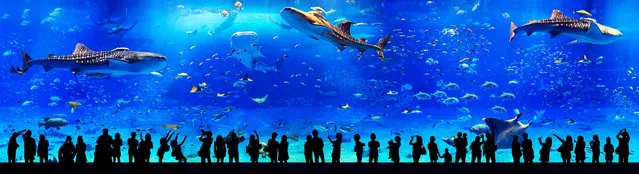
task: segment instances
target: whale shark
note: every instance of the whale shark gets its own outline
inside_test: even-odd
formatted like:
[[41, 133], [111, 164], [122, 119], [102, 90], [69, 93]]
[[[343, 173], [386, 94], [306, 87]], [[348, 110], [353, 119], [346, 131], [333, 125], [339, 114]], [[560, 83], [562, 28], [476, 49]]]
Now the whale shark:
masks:
[[119, 47], [108, 51], [93, 51], [81, 43], [77, 43], [74, 52], [70, 55], [56, 56], [50, 53], [47, 58], [36, 60], [32, 60], [30, 56], [23, 50], [22, 52], [23, 66], [22, 68], [11, 66], [11, 73], [22, 75], [33, 66], [42, 66], [46, 72], [55, 69], [68, 69], [75, 75], [83, 74], [89, 77], [104, 77], [108, 78], [134, 74], [146, 74], [160, 69], [165, 67], [167, 63], [167, 58], [159, 54], [148, 52], [131, 51], [127, 48], [123, 47]]
[[341, 51], [342, 51], [349, 47], [356, 49], [362, 53], [368, 50], [375, 50], [380, 59], [384, 61], [384, 54], [383, 52], [386, 45], [390, 39], [390, 34], [384, 37], [375, 45], [368, 44], [364, 38], [356, 39], [351, 36], [350, 29], [353, 22], [346, 20], [336, 26], [332, 25], [321, 13], [314, 11], [305, 12], [292, 7], [285, 7], [280, 12], [280, 14], [285, 21], [291, 26], [301, 32], [304, 33], [314, 40], [323, 40], [333, 43]]
[[234, 23], [236, 18], [239, 13], [240, 12], [234, 11], [229, 11], [229, 14], [224, 21], [215, 27], [212, 33], [218, 33], [231, 27]]
[[524, 124], [518, 121], [522, 114], [520, 113], [512, 119], [507, 120], [503, 120], [495, 118], [482, 118], [482, 119], [488, 127], [494, 131], [495, 140], [495, 144], [498, 149], [507, 149], [511, 148], [512, 144], [513, 137], [516, 135], [521, 136], [532, 123]]
[[525, 32], [528, 36], [536, 32], [547, 32], [551, 35], [551, 39], [557, 36], [564, 36], [577, 39], [565, 45], [569, 45], [579, 43], [589, 43], [599, 45], [609, 44], [621, 38], [622, 34], [619, 30], [597, 23], [597, 21], [589, 18], [585, 18], [577, 19], [568, 17], [558, 10], [556, 8], [549, 19], [536, 20], [532, 20], [527, 24], [518, 27], [511, 21], [509, 43], [513, 40], [516, 34], [523, 33]]
[[277, 72], [281, 66], [284, 59], [282, 58], [276, 60], [275, 65], [270, 65], [267, 61], [266, 57], [261, 53], [259, 47], [258, 48], [259, 35], [252, 31], [244, 31], [240, 32], [237, 32], [232, 35], [230, 39], [231, 49], [229, 58], [238, 59], [244, 66], [250, 70], [255, 70], [260, 71], [265, 73], [268, 71], [273, 71]]

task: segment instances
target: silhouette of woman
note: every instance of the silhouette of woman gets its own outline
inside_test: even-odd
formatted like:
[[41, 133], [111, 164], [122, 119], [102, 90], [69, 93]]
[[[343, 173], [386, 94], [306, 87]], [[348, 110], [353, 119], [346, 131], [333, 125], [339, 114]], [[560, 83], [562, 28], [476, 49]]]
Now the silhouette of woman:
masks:
[[[423, 145], [422, 136], [411, 136], [411, 139], [408, 144], [412, 146], [412, 150], [413, 160], [414, 164], [420, 163], [419, 162], [420, 158], [423, 153], [422, 154]], [[413, 141], [415, 138], [416, 137], [416, 141], [414, 143]], [[425, 154], [425, 151], [424, 152]]]
[[612, 138], [608, 137], [606, 139], [606, 144], [604, 145], [605, 159], [605, 160], [607, 164], [612, 163], [613, 158], [613, 154], [615, 150], [613, 145], [611, 143], [611, 139]]
[[255, 131], [254, 130], [255, 135], [250, 135], [249, 140], [249, 142], [247, 148], [247, 153], [249, 154], [251, 163], [255, 163], [254, 164], [258, 163], [260, 152], [261, 145], [259, 141], [259, 134]]
[[48, 163], [48, 151], [49, 143], [46, 139], [44, 134], [40, 134], [39, 139], [37, 150], [37, 154], [39, 157], [40, 164], [41, 163]]
[[438, 159], [440, 155], [437, 144], [435, 143], [435, 139], [436, 140], [434, 136], [431, 136], [430, 138], [430, 142], [428, 143], [428, 147], [430, 158], [430, 163], [433, 164], [437, 163]]
[[521, 143], [522, 150], [523, 154], [524, 163], [533, 163], [534, 156], [534, 152], [532, 142], [529, 138], [528, 140], [528, 133], [523, 133], [522, 135], [523, 139]]
[[121, 163], [120, 156], [121, 158], [121, 147], [123, 143], [122, 138], [121, 140], [121, 135], [118, 133], [115, 134], [115, 139], [114, 139], [112, 144], [113, 154], [112, 152], [113, 158], [113, 162], [115, 163], [117, 162], [118, 164]]
[[619, 163], [628, 163], [629, 149], [629, 145], [630, 137], [626, 129], [625, 128], [621, 130], [620, 131], [616, 136], [617, 138], [619, 143], [617, 147], [616, 152], [619, 156]]
[[399, 167], [400, 159], [399, 151], [401, 144], [401, 139], [399, 136], [395, 136], [395, 142], [392, 140], [389, 141], [389, 151], [391, 160], [394, 162], [394, 167], [397, 168]]
[[471, 157], [471, 163], [475, 163], [476, 160], [478, 162], [476, 163], [481, 163], [481, 159], [482, 153], [481, 148], [484, 143], [484, 138], [483, 134], [479, 136], [476, 136], [475, 141], [471, 143], [470, 148], [472, 152]]
[[159, 163], [162, 163], [163, 161], [164, 154], [170, 150], [171, 150], [171, 148], [168, 143], [172, 138], [172, 137], [175, 132], [172, 132], [172, 130], [169, 130], [165, 136], [166, 137], [161, 137], [159, 141], [160, 141], [160, 146], [158, 149], [157, 154], [159, 161]]
[[214, 145], [214, 151], [217, 163], [223, 163], [224, 158], [226, 154], [226, 144], [224, 141], [223, 137], [220, 135], [219, 134], [216, 138]]
[[513, 138], [512, 145], [512, 150], [513, 162], [514, 164], [518, 164], [520, 163], [521, 155], [522, 157], [521, 147], [520, 143], [518, 141], [518, 137], [516, 134]]
[[304, 153], [305, 161], [307, 165], [307, 167], [311, 167], [310, 166], [313, 162], [313, 157], [312, 140], [312, 136], [308, 135], [307, 137], [306, 135], [306, 141], [304, 144]]
[[362, 143], [360, 140], [361, 138], [359, 134], [355, 134], [354, 136], [355, 144], [354, 151], [356, 154], [357, 162], [358, 166], [360, 166], [362, 162], [363, 150], [365, 143]]
[[600, 148], [600, 143], [598, 135], [595, 134], [589, 144], [592, 150], [593, 157], [592, 158], [592, 163], [599, 163], [600, 153], [601, 153]]
[[567, 135], [565, 140], [559, 137], [558, 135], [554, 134], [553, 135], [562, 143], [561, 145], [558, 149], [558, 150], [561, 154], [562, 159], [562, 163], [570, 163], [571, 155], [572, 157], [571, 153], [573, 150], [573, 141], [571, 136], [569, 135]]
[[542, 147], [539, 152], [540, 156], [539, 160], [540, 160], [541, 163], [548, 163], [549, 161], [551, 148], [552, 146], [552, 139], [551, 137], [547, 137], [543, 143], [541, 140], [543, 138], [539, 137], [538, 139], [539, 143]]
[[86, 145], [83, 140], [83, 138], [82, 136], [78, 136], [77, 139], [77, 143], [75, 147], [76, 161], [76, 163], [81, 164], [85, 164], [87, 163], [86, 150]]
[[289, 155], [288, 150], [289, 144], [287, 140], [288, 139], [286, 135], [284, 135], [281, 137], [281, 141], [279, 145], [278, 160], [285, 166], [287, 166], [287, 162], [289, 159]]
[[189, 136], [185, 136], [181, 142], [179, 144], [178, 141], [179, 133], [177, 133], [175, 139], [171, 141], [171, 145], [172, 151], [171, 155], [179, 162], [177, 163], [185, 163], [186, 165], [187, 160], [183, 153], [182, 152], [182, 146], [187, 138]]
[[213, 142], [212, 133], [213, 132], [201, 130], [202, 134], [198, 139], [199, 140], [203, 143], [202, 144], [199, 151], [198, 152], [198, 157], [199, 155], [201, 159], [201, 163], [207, 163], [205, 162], [211, 163], [211, 158], [210, 149]]

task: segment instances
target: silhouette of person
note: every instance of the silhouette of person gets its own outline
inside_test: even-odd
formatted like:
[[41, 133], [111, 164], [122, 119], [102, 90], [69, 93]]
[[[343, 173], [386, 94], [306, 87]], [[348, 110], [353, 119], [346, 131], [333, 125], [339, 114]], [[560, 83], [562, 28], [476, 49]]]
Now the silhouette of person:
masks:
[[573, 141], [571, 136], [569, 135], [567, 135], [565, 140], [559, 137], [558, 135], [554, 134], [553, 135], [562, 143], [558, 150], [560, 152], [562, 160], [562, 163], [570, 163], [571, 156], [571, 151], [573, 151]]
[[138, 156], [138, 158], [136, 159], [136, 163], [139, 159], [140, 161], [139, 165], [140, 164], [146, 164], [150, 163], [151, 149], [153, 149], [153, 147], [152, 138], [150, 133], [148, 133], [144, 135], [144, 140], [140, 134], [140, 141], [137, 154]]
[[48, 163], [48, 151], [49, 143], [46, 139], [44, 134], [40, 134], [39, 139], [37, 150], [37, 156], [39, 156], [39, 159], [40, 163]]
[[550, 155], [552, 144], [552, 139], [551, 137], [547, 137], [543, 143], [541, 140], [543, 138], [539, 137], [538, 139], [539, 143], [542, 147], [539, 152], [540, 156], [539, 160], [540, 160], [541, 163], [548, 163], [550, 159]]
[[35, 139], [31, 137], [32, 133], [30, 130], [27, 130], [25, 134], [23, 135], [24, 151], [24, 155], [25, 163], [32, 164], [34, 163], [37, 147], [36, 148], [36, 143]]
[[[423, 142], [422, 137], [418, 135], [419, 136], [411, 136], [411, 139], [408, 144], [412, 146], [412, 150], [413, 160], [414, 164], [418, 164], [421, 157], [423, 148]], [[413, 140], [416, 139], [416, 140], [414, 143]], [[424, 152], [425, 154], [425, 151]]]
[[339, 166], [340, 162], [341, 152], [342, 134], [341, 133], [337, 133], [336, 135], [336, 139], [334, 140], [333, 141], [329, 135], [328, 138], [329, 140], [332, 144], [333, 148], [331, 156], [332, 160], [332, 163]]
[[528, 138], [528, 133], [523, 133], [522, 135], [523, 139], [521, 143], [522, 150], [523, 154], [524, 163], [533, 163], [534, 155], [534, 151], [532, 143], [532, 140]]
[[394, 167], [397, 168], [399, 167], [400, 159], [399, 151], [401, 144], [401, 139], [399, 136], [395, 136], [394, 140], [396, 141], [394, 143], [392, 139], [389, 142], [389, 151], [391, 160], [394, 162]]
[[289, 144], [287, 139], [288, 139], [286, 135], [284, 135], [281, 137], [281, 141], [279, 145], [278, 160], [285, 166], [287, 166], [287, 162], [289, 159], [289, 155], [288, 150]]
[[111, 154], [113, 150], [111, 149], [112, 145], [113, 139], [108, 133], [108, 129], [103, 129], [102, 133], [103, 134], [98, 137], [95, 148], [95, 158], [94, 163], [99, 166], [104, 166], [109, 165], [113, 162], [111, 162], [112, 156]]
[[83, 140], [83, 138], [82, 136], [78, 136], [77, 138], [77, 142], [75, 148], [76, 159], [76, 163], [81, 164], [85, 164], [87, 163], [86, 150], [86, 145]]
[[521, 155], [522, 157], [521, 147], [520, 143], [518, 141], [518, 137], [516, 134], [513, 138], [512, 143], [512, 150], [513, 162], [514, 164], [518, 164], [520, 163]]
[[596, 135], [593, 135], [593, 139], [589, 142], [589, 144], [591, 148], [593, 156], [592, 159], [592, 163], [599, 163], [600, 153], [601, 155], [600, 143], [598, 135], [594, 134]]
[[115, 164], [116, 160], [118, 164], [121, 163], [120, 156], [121, 158], [121, 147], [123, 144], [123, 140], [122, 142], [121, 135], [118, 133], [115, 134], [115, 139], [113, 140], [112, 147], [113, 151], [112, 154], [112, 159]]
[[483, 150], [484, 156], [485, 154], [486, 163], [495, 163], [495, 152], [497, 149], [497, 145], [496, 147], [494, 136], [495, 134], [494, 129], [491, 129], [490, 133], [486, 132], [486, 140], [484, 141]]
[[76, 152], [75, 147], [72, 141], [72, 137], [71, 136], [67, 136], [65, 141], [58, 151], [58, 154], [60, 161], [65, 169], [72, 166], [74, 162], [75, 152]]
[[249, 140], [249, 144], [248, 142], [246, 153], [248, 153], [249, 154], [251, 163], [258, 163], [260, 152], [261, 145], [259, 141], [259, 136], [257, 132], [255, 131], [254, 130], [255, 135], [250, 135]]
[[586, 156], [585, 148], [586, 144], [583, 136], [578, 136], [577, 139], [577, 141], [575, 141], [575, 151], [574, 149], [576, 163], [584, 163]]
[[231, 131], [229, 140], [226, 142], [227, 144], [229, 159], [229, 163], [233, 163], [234, 160], [236, 162], [234, 163], [239, 163], [239, 151], [238, 146], [240, 141], [234, 131]]
[[360, 141], [361, 138], [359, 134], [355, 134], [354, 137], [355, 142], [354, 151], [356, 154], [357, 162], [358, 166], [361, 166], [363, 153], [364, 148], [365, 144]]
[[198, 139], [199, 140], [203, 143], [202, 144], [199, 151], [198, 152], [198, 157], [199, 155], [201, 159], [201, 163], [204, 163], [208, 161], [208, 163], [211, 163], [211, 155], [210, 151], [212, 143], [213, 143], [212, 132], [203, 130], [201, 130], [202, 134]]
[[184, 143], [188, 136], [185, 136], [181, 142], [179, 143], [178, 144], [179, 133], [177, 133], [175, 139], [171, 141], [171, 145], [172, 151], [171, 155], [180, 163], [184, 162], [186, 165], [187, 159], [182, 152], [182, 147], [181, 147]]
[[312, 136], [308, 135], [306, 137], [306, 141], [304, 144], [304, 153], [305, 161], [308, 168], [313, 162], [313, 152], [312, 145], [313, 141], [312, 140]]
[[323, 150], [324, 144], [323, 140], [320, 137], [319, 139], [319, 134], [317, 130], [313, 130], [312, 133], [313, 136], [312, 147], [315, 159], [315, 163], [319, 163], [320, 159], [321, 161], [321, 163], [325, 163], [324, 154]]
[[619, 163], [628, 163], [629, 149], [629, 145], [630, 137], [626, 129], [625, 128], [621, 130], [620, 131], [616, 136], [617, 138], [619, 143], [617, 147], [616, 152], [618, 154], [619, 158]]
[[377, 140], [376, 142], [376, 135], [373, 133], [371, 133], [370, 138], [371, 139], [368, 143], [369, 151], [369, 164], [373, 164], [376, 166], [378, 162], [380, 144]]
[[8, 163], [16, 163], [16, 152], [19, 145], [17, 142], [17, 137], [19, 136], [26, 131], [27, 131], [25, 128], [24, 130], [17, 132], [13, 132], [10, 138], [8, 145]]
[[476, 160], [478, 162], [476, 163], [481, 163], [481, 159], [482, 153], [481, 148], [484, 143], [484, 136], [482, 135], [478, 136], [476, 136], [475, 140], [471, 143], [470, 148], [472, 152], [471, 155], [471, 163], [475, 163]]
[[604, 145], [605, 159], [606, 163], [612, 163], [613, 158], [613, 154], [615, 150], [613, 145], [611, 143], [611, 139], [612, 138], [608, 137], [606, 139], [606, 144]]
[[226, 144], [224, 141], [223, 137], [220, 135], [219, 134], [216, 138], [214, 145], [214, 151], [217, 163], [223, 163], [224, 158], [226, 154]]
[[428, 147], [430, 158], [430, 163], [433, 164], [437, 163], [438, 159], [440, 155], [437, 144], [435, 143], [435, 139], [436, 140], [434, 136], [430, 136], [430, 142], [428, 143]]
[[449, 164], [453, 163], [452, 162], [452, 156], [449, 152], [448, 148], [445, 148], [445, 153], [439, 157], [444, 159], [444, 163]]
[[159, 160], [159, 164], [163, 162], [163, 158], [165, 153], [171, 150], [171, 147], [169, 146], [169, 142], [172, 138], [172, 137], [175, 132], [172, 132], [172, 130], [169, 130], [165, 136], [166, 137], [161, 137], [159, 141], [160, 143], [160, 147], [158, 148], [157, 155]]
[[456, 149], [455, 162], [455, 163], [459, 163], [460, 159], [462, 162], [463, 163], [465, 163], [465, 154], [467, 150], [466, 147], [466, 142], [462, 135], [464, 135], [460, 132], [457, 133], [457, 138], [454, 139], [454, 143], [453, 144]]
[[138, 151], [138, 146], [139, 142], [136, 138], [137, 135], [136, 132], [131, 132], [131, 137], [127, 139], [128, 149], [129, 164], [131, 164], [134, 162], [134, 158], [136, 155], [137, 149]]
[[270, 159], [270, 163], [272, 164], [276, 164], [278, 155], [277, 152], [278, 152], [279, 144], [276, 139], [278, 134], [275, 132], [273, 132], [272, 135], [271, 139], [268, 140], [267, 147], [268, 156]]

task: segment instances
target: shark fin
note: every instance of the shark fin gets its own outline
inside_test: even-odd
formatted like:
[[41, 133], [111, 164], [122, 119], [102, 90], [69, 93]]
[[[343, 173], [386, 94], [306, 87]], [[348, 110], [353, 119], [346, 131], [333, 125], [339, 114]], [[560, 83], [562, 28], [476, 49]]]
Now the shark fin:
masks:
[[47, 55], [49, 56], [48, 57], [50, 58], [55, 56], [56, 55], [51, 53]]
[[514, 23], [515, 22], [511, 22], [510, 27], [510, 32], [509, 43], [513, 40], [516, 34], [514, 31], [517, 27]]
[[351, 25], [352, 24], [354, 23], [348, 20], [346, 20], [344, 21], [336, 27], [340, 30], [338, 31], [340, 31], [345, 35], [349, 36], [351, 35], [350, 31]]
[[535, 32], [531, 30], [527, 30], [529, 31], [526, 31], [527, 36], [529, 36], [533, 34]]
[[590, 22], [590, 26], [587, 32], [589, 33], [593, 33], [601, 35], [602, 33], [602, 32], [598, 25], [594, 22]]
[[345, 46], [340, 46], [342, 45], [338, 46], [337, 47], [340, 52], [344, 51], [347, 47]]
[[83, 44], [81, 43], [77, 43], [75, 49], [73, 53], [74, 55], [77, 54], [81, 54], [93, 52], [92, 50], [87, 47]]
[[575, 40], [570, 42], [563, 46], [573, 45], [574, 44], [581, 43], [579, 39], [577, 39]]
[[550, 31], [551, 38], [553, 38], [557, 36], [562, 32], [554, 30], [552, 31]]
[[310, 36], [309, 34], [309, 37], [315, 40], [319, 40], [320, 39], [314, 36]]
[[384, 60], [384, 54], [383, 52], [385, 47], [389, 41], [391, 36], [389, 33], [388, 35], [381, 39], [379, 41], [376, 45], [377, 49], [377, 53], [381, 60]]
[[559, 10], [558, 9], [554, 9], [551, 15], [550, 19], [556, 19], [554, 20], [563, 19], [570, 19], [570, 18], [566, 16]]

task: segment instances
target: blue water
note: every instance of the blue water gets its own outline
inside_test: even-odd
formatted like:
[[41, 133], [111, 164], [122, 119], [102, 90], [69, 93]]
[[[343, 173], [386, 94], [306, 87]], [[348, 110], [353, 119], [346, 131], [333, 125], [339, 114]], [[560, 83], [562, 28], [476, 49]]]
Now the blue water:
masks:
[[[523, 113], [521, 123], [534, 122], [527, 130], [533, 140], [553, 135], [583, 135], [588, 142], [595, 133], [603, 139], [615, 136], [619, 129], [626, 128], [633, 135], [639, 113], [639, 91], [634, 68], [638, 62], [634, 59], [637, 37], [634, 21], [636, 1], [568, 0], [508, 1], [482, 0], [474, 11], [475, 0], [394, 1], [360, 0], [243, 1], [243, 10], [235, 9], [233, 1], [178, 1], [174, 0], [102, 1], [23, 0], [6, 2], [0, 8], [0, 49], [3, 53], [0, 71], [0, 110], [4, 111], [0, 119], [0, 154], [4, 154], [10, 134], [13, 130], [31, 129], [35, 134], [46, 134], [52, 146], [50, 152], [56, 155], [65, 135], [75, 136], [83, 135], [88, 145], [93, 146], [101, 129], [107, 128], [127, 139], [130, 132], [151, 133], [155, 144], [168, 130], [161, 127], [165, 124], [179, 124], [181, 135], [189, 135], [183, 149], [190, 162], [198, 161], [197, 152], [201, 143], [195, 138], [201, 129], [212, 130], [214, 135], [225, 135], [232, 129], [250, 132], [257, 130], [265, 143], [272, 131], [301, 139], [290, 143], [290, 162], [303, 162], [303, 139], [314, 129], [321, 129], [320, 135], [325, 141], [326, 160], [330, 161], [331, 146], [326, 137], [335, 134], [335, 126], [351, 126], [355, 131], [343, 133], [350, 141], [355, 133], [361, 134], [364, 142], [369, 141], [368, 134], [375, 132], [382, 144], [398, 134], [402, 136], [401, 161], [410, 161], [411, 148], [408, 144], [411, 135], [436, 136], [441, 152], [444, 148], [455, 149], [440, 140], [461, 131], [469, 133], [470, 126], [483, 123], [482, 117], [509, 119], [519, 111]], [[70, 55], [78, 42], [95, 51], [106, 51], [119, 47], [162, 54], [168, 58], [168, 65], [152, 74], [129, 75], [107, 79], [73, 75], [69, 70], [54, 70], [47, 72], [35, 66], [23, 75], [9, 74], [9, 66], [22, 66], [20, 51], [24, 50], [35, 59], [45, 58], [49, 54]], [[296, 29], [287, 30], [269, 21], [284, 22], [278, 12], [287, 5], [306, 11], [315, 6], [336, 11], [325, 16], [330, 22], [343, 18], [365, 25], [351, 27], [354, 38], [366, 38], [370, 44], [390, 33], [391, 39], [384, 51], [386, 59], [382, 62], [373, 51], [365, 51], [358, 60], [359, 51], [349, 48], [341, 52], [328, 41], [312, 39]], [[548, 19], [553, 9], [559, 9], [570, 17], [579, 18], [572, 10], [587, 9], [598, 22], [619, 30], [624, 34], [618, 41], [605, 45], [580, 44], [563, 46], [574, 39], [560, 36], [552, 39], [548, 34], [519, 35], [508, 44], [509, 22], [522, 25], [533, 19]], [[236, 59], [225, 59], [231, 48], [230, 40], [232, 33], [251, 30], [258, 34], [262, 53], [270, 63], [287, 55], [279, 72], [249, 70]], [[467, 93], [476, 94], [480, 99], [452, 104], [442, 104], [443, 97], [420, 101], [414, 95], [421, 91], [432, 94], [438, 90], [446, 92], [448, 96], [460, 98]], [[38, 125], [46, 116], [67, 119], [70, 124], [58, 129], [46, 130]], [[124, 27], [135, 26], [121, 35], [108, 33], [118, 26], [95, 24], [110, 18]], [[223, 10], [239, 12], [231, 26], [221, 30], [215, 29], [228, 18], [219, 13]], [[354, 162], [353, 142], [345, 141], [341, 162]], [[504, 162], [512, 161], [509, 150], [498, 150], [497, 161]], [[246, 74], [253, 80], [243, 88], [232, 85]], [[228, 116], [216, 121], [211, 118], [227, 107], [234, 107]], [[244, 152], [245, 142], [240, 144], [240, 161], [247, 162], [249, 158]], [[500, 86], [490, 90], [479, 86], [488, 80]], [[498, 99], [503, 92], [515, 94], [515, 100]], [[82, 104], [72, 113], [67, 101], [76, 101]], [[190, 93], [191, 87], [206, 83], [202, 92]], [[442, 87], [450, 82], [458, 84], [460, 89], [446, 89]], [[559, 152], [552, 151], [551, 162], [560, 162]], [[497, 113], [490, 109], [496, 105], [504, 107], [507, 112]], [[578, 62], [584, 55], [593, 62], [587, 65]], [[267, 100], [260, 104], [250, 99], [266, 96]], [[422, 113], [401, 114], [405, 108]], [[386, 151], [382, 151], [380, 161], [387, 162]], [[556, 58], [565, 58], [565, 64], [555, 64]], [[230, 96], [223, 98], [215, 94], [230, 92]], [[466, 114], [458, 110], [464, 106], [471, 111]], [[631, 152], [638, 146], [636, 141], [631, 141]], [[23, 160], [21, 147], [18, 151], [18, 161]], [[432, 126], [442, 119], [450, 123]], [[167, 154], [164, 161], [177, 162]], [[459, 63], [464, 57], [477, 60]], [[93, 162], [93, 152], [90, 147], [88, 158]], [[555, 121], [546, 125], [540, 123], [546, 119]], [[639, 160], [635, 155], [630, 155], [630, 162]], [[347, 103], [350, 109], [337, 109]], [[388, 95], [388, 91], [396, 91], [398, 95]], [[368, 114], [382, 117], [373, 120]], [[534, 148], [537, 152], [540, 147], [535, 141]], [[154, 152], [151, 162], [158, 161]], [[560, 146], [555, 138], [553, 148]], [[187, 77], [178, 77], [179, 73], [186, 73]], [[575, 124], [566, 124], [572, 118]]]

